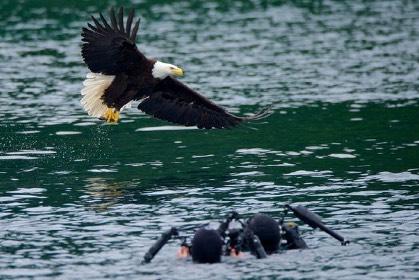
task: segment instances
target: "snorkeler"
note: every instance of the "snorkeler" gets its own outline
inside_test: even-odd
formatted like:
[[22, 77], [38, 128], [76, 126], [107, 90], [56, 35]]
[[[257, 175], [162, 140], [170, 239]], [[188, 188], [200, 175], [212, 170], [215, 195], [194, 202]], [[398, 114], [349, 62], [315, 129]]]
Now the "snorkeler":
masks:
[[[184, 239], [177, 254], [178, 258], [186, 258], [191, 257], [193, 262], [198, 263], [214, 263], [221, 262], [222, 256], [241, 257], [244, 253], [249, 252], [257, 258], [266, 258], [268, 255], [280, 252], [281, 250], [300, 249], [307, 249], [307, 245], [300, 235], [297, 224], [292, 222], [284, 222], [285, 215], [291, 210], [296, 217], [314, 229], [319, 228], [341, 242], [342, 246], [350, 243], [341, 236], [323, 224], [319, 216], [318, 216], [303, 206], [295, 206], [285, 205], [285, 209], [283, 215], [279, 221], [265, 214], [256, 214], [245, 222], [241, 220], [237, 212], [231, 212], [224, 221], [220, 223], [218, 229], [212, 229], [204, 227], [199, 228], [195, 233], [189, 245], [186, 237], [180, 237], [177, 228], [172, 228], [164, 233], [160, 237], [144, 256], [142, 263], [146, 263], [150, 262], [162, 247], [173, 237]], [[241, 226], [231, 226], [234, 221]]]

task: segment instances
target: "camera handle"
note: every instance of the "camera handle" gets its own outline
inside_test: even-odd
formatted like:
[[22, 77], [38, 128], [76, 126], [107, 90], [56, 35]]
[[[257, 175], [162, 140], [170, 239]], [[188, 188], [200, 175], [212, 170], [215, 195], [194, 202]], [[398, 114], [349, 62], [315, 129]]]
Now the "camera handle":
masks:
[[[326, 226], [318, 215], [312, 212], [305, 207], [301, 205], [295, 206], [295, 207], [287, 204], [285, 207], [286, 211], [288, 209], [292, 211], [297, 218], [314, 229], [318, 228], [331, 236], [339, 241], [340, 241], [342, 246], [349, 244], [349, 241], [344, 239], [344, 237], [343, 237], [336, 232]], [[282, 221], [283, 223], [283, 218]]]
[[177, 228], [173, 227], [172, 228], [163, 233], [160, 237], [147, 252], [144, 256], [142, 261], [141, 264], [145, 264], [151, 262], [151, 261], [160, 250], [172, 237], [173, 236], [178, 236], [178, 232]]

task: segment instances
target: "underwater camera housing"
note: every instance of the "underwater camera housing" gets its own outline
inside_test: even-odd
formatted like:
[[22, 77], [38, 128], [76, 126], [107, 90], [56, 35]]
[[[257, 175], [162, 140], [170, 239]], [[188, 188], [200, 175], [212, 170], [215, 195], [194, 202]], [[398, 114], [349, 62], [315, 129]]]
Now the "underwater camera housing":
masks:
[[281, 231], [282, 239], [286, 241], [284, 245], [285, 250], [286, 249], [307, 249], [308, 247], [307, 245], [300, 235], [298, 226], [296, 223], [290, 222], [285, 222], [287, 223], [283, 223], [281, 227]]
[[[266, 258], [267, 254], [258, 235], [254, 233], [252, 229], [246, 224], [241, 221], [239, 214], [234, 211], [227, 215], [225, 221], [221, 222], [218, 230], [223, 237], [225, 241], [224, 250], [224, 255], [229, 256], [239, 256], [241, 252], [245, 251], [249, 251], [255, 256], [259, 259], [262, 258]], [[232, 226], [232, 222], [237, 222]]]

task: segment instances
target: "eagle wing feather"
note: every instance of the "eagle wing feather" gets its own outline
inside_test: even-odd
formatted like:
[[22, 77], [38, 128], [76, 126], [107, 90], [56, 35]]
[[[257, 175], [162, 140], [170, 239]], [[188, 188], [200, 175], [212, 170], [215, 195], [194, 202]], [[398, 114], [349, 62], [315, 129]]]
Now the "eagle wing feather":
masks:
[[141, 64], [146, 59], [143, 54], [139, 51], [135, 43], [136, 36], [139, 26], [140, 21], [138, 18], [131, 33], [131, 28], [134, 16], [134, 10], [131, 10], [127, 19], [126, 27], [124, 27], [123, 18], [123, 8], [121, 8], [116, 16], [114, 9], [110, 9], [110, 14], [111, 24], [108, 23], [102, 14], [100, 14], [100, 21], [92, 16], [94, 25], [88, 23], [88, 28], [83, 28], [82, 35], [82, 56], [85, 62], [91, 71], [95, 73], [101, 73], [107, 75], [116, 75], [122, 73], [132, 73], [137, 71]]
[[196, 126], [199, 128], [211, 129], [212, 128], [231, 128], [238, 125], [245, 120], [256, 119], [262, 116], [262, 114], [266, 114], [266, 110], [260, 113], [250, 117], [242, 117], [236, 116], [228, 112], [224, 109], [198, 93], [179, 81], [171, 77], [167, 77], [158, 84], [152, 94], [145, 99], [138, 105], [138, 109], [157, 118], [181, 125], [190, 126]]

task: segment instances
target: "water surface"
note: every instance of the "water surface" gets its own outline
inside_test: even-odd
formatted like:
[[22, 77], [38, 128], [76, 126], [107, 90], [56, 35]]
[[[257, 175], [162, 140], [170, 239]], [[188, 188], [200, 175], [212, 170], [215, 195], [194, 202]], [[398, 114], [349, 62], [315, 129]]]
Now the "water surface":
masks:
[[[269, 118], [226, 131], [185, 130], [146, 116], [134, 108], [124, 113], [120, 125], [106, 125], [87, 116], [79, 105], [81, 83], [87, 71], [80, 58], [80, 30], [91, 14], [103, 11], [116, 2], [78, 1], [21, 1], [3, 0], [0, 4], [0, 136], [0, 279], [78, 279], [82, 278], [149, 279], [252, 279], [280, 277], [291, 279], [417, 279], [419, 275], [418, 209], [419, 205], [419, 4], [415, 1], [234, 1], [132, 1], [118, 1], [118, 5], [135, 6], [143, 19], [138, 42], [141, 49], [149, 56], [182, 66], [188, 74], [182, 80], [235, 113], [246, 114], [274, 103], [274, 113]], [[312, 250], [287, 252], [258, 262], [249, 257], [241, 261], [226, 259], [224, 263], [209, 266], [176, 260], [177, 242], [171, 243], [149, 265], [139, 266], [140, 259], [161, 232], [172, 226], [188, 227], [186, 234], [192, 234], [194, 225], [217, 221], [233, 209], [248, 217], [257, 212], [264, 212], [278, 217], [285, 203], [301, 203], [324, 217], [326, 222], [353, 242], [344, 248], [324, 234], [302, 226], [301, 231]]]

